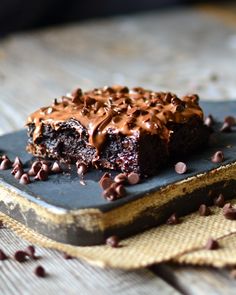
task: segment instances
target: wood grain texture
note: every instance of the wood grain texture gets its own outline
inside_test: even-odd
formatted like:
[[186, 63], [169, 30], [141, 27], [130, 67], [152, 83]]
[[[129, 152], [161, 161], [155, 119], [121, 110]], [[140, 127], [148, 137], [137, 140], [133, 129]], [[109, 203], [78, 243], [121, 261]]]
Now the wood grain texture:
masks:
[[172, 265], [162, 265], [154, 267], [154, 272], [161, 275], [165, 279], [182, 293], [188, 295], [210, 294], [219, 295], [235, 295], [236, 281], [230, 277], [230, 272], [226, 270], [219, 270], [205, 267], [205, 268], [186, 266], [181, 267]]
[[[30, 260], [24, 263], [16, 262], [12, 257], [16, 250], [23, 250], [28, 246], [27, 242], [21, 240], [10, 230], [5, 228], [0, 230], [0, 246], [10, 258], [6, 261], [0, 261], [0, 294], [5, 295], [17, 295], [21, 294], [25, 295], [50, 294], [67, 294], [74, 295], [81, 294], [85, 295], [90, 294], [106, 295], [115, 294], [135, 295], [138, 294], [142, 295], [157, 294], [162, 290], [162, 294], [169, 295], [177, 295], [180, 293], [170, 286], [161, 279], [148, 270], [131, 271], [131, 272], [116, 270], [103, 270], [91, 266], [76, 259], [67, 260], [63, 258], [62, 253], [39, 247], [36, 248], [36, 254], [41, 258], [37, 260]], [[42, 265], [49, 275], [45, 278], [39, 278], [34, 275], [34, 270], [37, 265]]]
[[[234, 23], [225, 21], [220, 17], [211, 16], [205, 11], [199, 11], [190, 8], [167, 11], [93, 21], [13, 35], [0, 40], [0, 134], [22, 128], [28, 114], [37, 108], [49, 103], [55, 96], [62, 95], [78, 84], [85, 89], [108, 84], [126, 84], [130, 86], [141, 85], [159, 90], [171, 90], [180, 94], [188, 92], [198, 92], [203, 99], [232, 99], [236, 97], [236, 70], [234, 61], [236, 57], [236, 36]], [[146, 270], [135, 272], [128, 272], [96, 269], [76, 260], [68, 261], [63, 260], [60, 253], [42, 248], [37, 251], [43, 258], [37, 262], [28, 262], [24, 265], [12, 261], [0, 262], [0, 294], [6, 295], [13, 294], [119, 294], [178, 294], [163, 281]], [[178, 288], [185, 294], [235, 294], [235, 282], [229, 279], [224, 272], [202, 269], [173, 267], [168, 269], [168, 276], [174, 276]], [[10, 255], [17, 249], [26, 247], [26, 243], [7, 230], [0, 230], [0, 247], [5, 249]], [[35, 278], [32, 272], [37, 263], [42, 263], [50, 274], [46, 279]]]

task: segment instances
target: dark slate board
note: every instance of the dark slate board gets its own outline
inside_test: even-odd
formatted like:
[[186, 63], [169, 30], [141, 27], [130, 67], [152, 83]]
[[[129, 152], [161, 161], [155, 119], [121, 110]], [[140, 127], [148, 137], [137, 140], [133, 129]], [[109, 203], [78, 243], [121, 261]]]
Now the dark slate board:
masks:
[[[186, 175], [177, 175], [172, 166], [161, 171], [159, 175], [148, 179], [137, 185], [128, 187], [127, 189], [128, 193], [127, 197], [113, 202], [108, 202], [101, 196], [102, 192], [98, 184], [98, 181], [104, 172], [93, 170], [85, 175], [85, 181], [86, 185], [81, 185], [80, 180], [75, 172], [50, 176], [49, 180], [45, 182], [34, 182], [28, 185], [20, 185], [19, 182], [12, 177], [9, 170], [5, 171], [0, 171], [0, 180], [3, 185], [29, 201], [56, 214], [65, 214], [74, 210], [90, 208], [97, 208], [104, 212], [106, 212], [140, 198], [148, 193], [158, 190], [159, 188], [186, 178]], [[2, 200], [0, 203], [0, 210], [5, 213], [46, 235], [61, 242], [76, 244], [91, 244], [87, 240], [92, 239], [92, 243], [100, 243], [104, 237], [97, 237], [98, 233], [89, 233], [90, 238], [83, 237], [85, 234], [81, 228], [81, 232], [77, 232], [76, 224], [70, 227], [61, 225], [57, 228], [53, 227], [47, 230], [47, 224], [41, 224], [37, 219], [37, 212], [22, 213], [18, 207], [11, 211]], [[224, 165], [236, 160], [236, 136], [232, 133], [217, 134], [217, 143], [200, 154], [192, 156], [186, 160], [190, 169], [187, 175], [189, 177], [212, 169], [220, 165], [210, 162], [211, 155], [217, 150], [224, 150], [225, 158]], [[17, 154], [28, 167], [33, 159], [25, 150], [27, 138], [25, 130], [23, 130], [0, 137], [0, 149], [1, 153], [6, 153], [12, 160]], [[210, 113], [220, 121], [225, 115], [236, 115], [236, 102], [203, 102], [202, 106], [206, 115]], [[227, 145], [232, 145], [232, 148], [226, 148]], [[80, 235], [79, 239], [74, 235]]]

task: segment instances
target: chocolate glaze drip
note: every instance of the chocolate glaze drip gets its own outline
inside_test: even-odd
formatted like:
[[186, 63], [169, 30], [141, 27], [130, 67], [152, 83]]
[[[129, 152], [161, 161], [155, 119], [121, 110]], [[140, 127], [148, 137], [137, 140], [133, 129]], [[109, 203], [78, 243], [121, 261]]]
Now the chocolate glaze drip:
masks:
[[169, 92], [155, 92], [138, 87], [131, 89], [121, 86], [105, 87], [92, 90], [83, 93], [81, 89], [75, 89], [71, 94], [62, 97], [59, 102], [56, 98], [53, 104], [48, 107], [41, 108], [28, 117], [27, 124], [35, 124], [35, 129], [33, 135], [34, 143], [42, 134], [42, 128], [43, 124], [49, 124], [53, 129], [58, 129], [61, 123], [70, 119], [78, 120], [88, 131], [89, 137], [89, 143], [99, 151], [106, 138], [107, 130], [111, 129], [115, 132], [124, 134], [137, 136], [141, 133], [158, 134], [164, 140], [168, 142], [171, 131], [166, 127], [167, 123], [172, 122], [181, 124], [186, 123], [195, 115], [203, 121], [203, 113], [198, 104], [198, 95], [192, 95], [186, 96], [181, 99], [174, 94]]

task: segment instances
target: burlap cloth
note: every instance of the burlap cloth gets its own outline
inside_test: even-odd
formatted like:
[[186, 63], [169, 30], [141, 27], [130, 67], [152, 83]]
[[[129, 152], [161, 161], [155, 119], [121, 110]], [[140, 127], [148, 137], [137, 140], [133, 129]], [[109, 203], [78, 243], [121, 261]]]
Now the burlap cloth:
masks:
[[[212, 215], [205, 217], [200, 216], [197, 212], [182, 218], [182, 222], [177, 225], [163, 225], [127, 239], [121, 241], [122, 248], [112, 248], [106, 245], [85, 247], [78, 247], [56, 242], [29, 229], [5, 215], [0, 215], [0, 217], [16, 234], [34, 244], [63, 251], [73, 256], [86, 260], [92, 264], [104, 267], [110, 267], [124, 269], [132, 269], [144, 267], [157, 263], [172, 261], [183, 264], [204, 265], [209, 265], [217, 267], [222, 267], [232, 265], [236, 265], [236, 221], [232, 221], [228, 220], [223, 217], [221, 208], [212, 207]], [[205, 250], [204, 248], [209, 237], [219, 240], [220, 249], [216, 250]], [[236, 198], [231, 202], [236, 204]]]

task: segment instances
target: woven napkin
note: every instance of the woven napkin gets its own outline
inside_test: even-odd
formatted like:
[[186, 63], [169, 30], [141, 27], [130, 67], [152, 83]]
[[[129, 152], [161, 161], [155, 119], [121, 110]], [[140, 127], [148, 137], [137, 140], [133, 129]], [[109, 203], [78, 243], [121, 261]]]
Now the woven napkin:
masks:
[[[181, 223], [176, 225], [164, 225], [157, 227], [121, 241], [121, 247], [117, 248], [112, 248], [106, 245], [82, 247], [59, 243], [48, 238], [24, 226], [16, 221], [5, 215], [1, 214], [0, 217], [4, 223], [12, 229], [16, 234], [34, 244], [45, 247], [56, 249], [67, 253], [72, 256], [85, 260], [92, 264], [103, 267], [109, 267], [123, 269], [135, 269], [148, 266], [157, 263], [171, 261], [182, 264], [203, 265], [209, 265], [217, 267], [222, 267], [232, 265], [236, 265], [236, 221], [228, 220], [224, 218], [221, 208], [211, 207], [212, 214], [209, 216], [199, 216], [198, 212], [188, 215], [181, 219]], [[206, 250], [205, 245], [210, 237], [219, 241], [220, 248], [216, 250]], [[231, 203], [236, 203], [236, 198]]]

